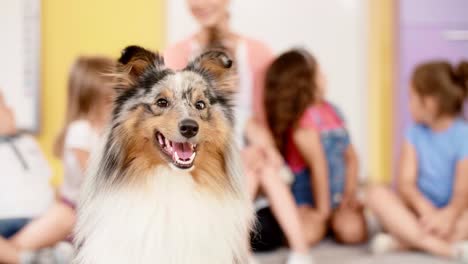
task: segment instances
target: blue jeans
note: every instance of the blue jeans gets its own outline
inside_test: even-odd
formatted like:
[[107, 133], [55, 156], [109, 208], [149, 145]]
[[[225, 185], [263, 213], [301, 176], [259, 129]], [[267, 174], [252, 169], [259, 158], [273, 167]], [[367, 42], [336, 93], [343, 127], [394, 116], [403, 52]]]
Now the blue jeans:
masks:
[[9, 219], [0, 219], [0, 236], [6, 238], [10, 238], [23, 228], [31, 219], [27, 218], [13, 218]]

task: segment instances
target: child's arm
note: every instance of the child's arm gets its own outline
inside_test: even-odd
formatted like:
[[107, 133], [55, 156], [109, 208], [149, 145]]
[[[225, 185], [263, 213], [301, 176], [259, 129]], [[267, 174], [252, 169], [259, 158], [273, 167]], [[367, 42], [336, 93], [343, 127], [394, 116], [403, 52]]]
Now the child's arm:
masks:
[[405, 142], [403, 146], [401, 158], [400, 163], [401, 168], [400, 173], [398, 180], [398, 189], [404, 201], [412, 208], [416, 211], [419, 216], [422, 216], [428, 214], [432, 214], [436, 209], [431, 202], [426, 199], [418, 189], [417, 184], [417, 156], [416, 152], [414, 148], [409, 142]]
[[454, 236], [455, 225], [456, 221], [468, 207], [468, 158], [458, 162], [456, 169], [453, 194], [450, 203], [445, 207], [439, 210], [435, 213], [427, 216], [421, 219], [423, 226], [427, 232], [432, 233], [444, 239], [448, 239]]
[[82, 174], [86, 171], [90, 155], [90, 151], [94, 146], [92, 145], [93, 139], [97, 134], [99, 130], [93, 127], [89, 121], [75, 121], [70, 123], [67, 127], [64, 139], [63, 147], [65, 151], [71, 155], [77, 160], [80, 167]]
[[344, 153], [345, 157], [345, 163], [346, 169], [345, 178], [346, 176], [345, 183], [345, 187], [342, 201], [341, 205], [344, 206], [351, 206], [351, 207], [355, 206], [357, 186], [358, 184], [358, 158], [353, 145], [351, 143]]
[[468, 207], [468, 158], [465, 159], [457, 163], [455, 179], [452, 199], [446, 209], [450, 210], [454, 215], [457, 219]]
[[328, 176], [327, 163], [320, 139], [320, 136], [318, 132], [310, 129], [299, 128], [295, 130], [293, 137], [294, 142], [306, 163], [310, 169], [312, 186], [315, 200], [317, 208], [324, 218], [328, 218], [331, 210], [330, 205], [330, 200]]

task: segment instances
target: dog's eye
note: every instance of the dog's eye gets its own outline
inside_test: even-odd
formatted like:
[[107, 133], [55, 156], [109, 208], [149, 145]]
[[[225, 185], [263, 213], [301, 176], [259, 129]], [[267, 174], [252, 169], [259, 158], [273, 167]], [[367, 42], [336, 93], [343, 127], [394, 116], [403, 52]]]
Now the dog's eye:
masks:
[[206, 106], [205, 102], [201, 101], [197, 101], [195, 105], [196, 109], [201, 110], [205, 109], [206, 107]]
[[158, 107], [164, 108], [168, 107], [169, 104], [167, 100], [162, 98], [161, 98], [156, 101], [158, 102], [156, 102]]

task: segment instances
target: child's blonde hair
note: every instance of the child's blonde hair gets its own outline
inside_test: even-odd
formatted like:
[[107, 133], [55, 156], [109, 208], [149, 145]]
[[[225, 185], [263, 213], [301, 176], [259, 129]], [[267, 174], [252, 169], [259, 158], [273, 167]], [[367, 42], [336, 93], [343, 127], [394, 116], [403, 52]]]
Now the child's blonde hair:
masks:
[[115, 67], [115, 63], [112, 59], [104, 57], [90, 57], [80, 56], [74, 63], [70, 70], [68, 82], [66, 119], [63, 127], [56, 140], [54, 147], [54, 154], [60, 158], [63, 153], [65, 135], [68, 127], [71, 122], [81, 119], [89, 119], [92, 115], [106, 99], [110, 100], [113, 80], [112, 75]]

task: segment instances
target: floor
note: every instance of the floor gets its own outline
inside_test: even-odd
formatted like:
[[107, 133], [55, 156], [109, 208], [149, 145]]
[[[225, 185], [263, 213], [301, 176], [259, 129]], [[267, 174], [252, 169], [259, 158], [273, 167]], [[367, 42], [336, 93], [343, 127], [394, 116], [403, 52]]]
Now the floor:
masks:
[[[406, 264], [404, 263], [413, 264], [448, 264], [455, 263], [449, 261], [428, 256], [421, 253], [394, 253], [385, 255], [375, 256], [370, 255], [367, 250], [367, 247], [363, 246], [353, 247], [347, 247], [339, 246], [330, 241], [325, 241], [312, 250], [314, 256], [317, 264], [375, 264]], [[262, 264], [285, 264], [288, 253], [287, 249], [282, 249], [269, 254], [258, 254], [255, 258]]]

